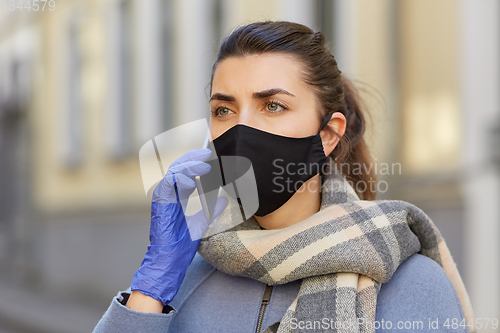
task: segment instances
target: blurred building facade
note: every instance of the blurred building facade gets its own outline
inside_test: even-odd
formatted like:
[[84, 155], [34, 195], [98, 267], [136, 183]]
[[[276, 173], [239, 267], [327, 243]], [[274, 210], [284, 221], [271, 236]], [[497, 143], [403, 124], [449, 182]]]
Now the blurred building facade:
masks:
[[447, 241], [470, 295], [477, 316], [495, 318], [500, 314], [500, 190], [498, 154], [500, 119], [500, 4], [496, 1], [414, 0], [266, 0], [58, 0], [54, 11], [37, 12], [0, 10], [0, 210], [0, 269], [4, 279], [19, 280], [33, 287], [44, 288], [106, 305], [117, 291], [127, 288], [147, 249], [149, 224], [149, 201], [142, 186], [138, 156], [139, 148], [152, 137], [174, 127], [209, 115], [208, 84], [219, 41], [237, 26], [257, 20], [282, 19], [302, 23], [325, 33], [343, 74], [359, 81], [371, 116], [367, 137], [377, 167], [384, 163], [400, 165], [393, 174], [378, 174], [387, 184], [377, 198], [403, 199], [420, 207], [433, 219]]

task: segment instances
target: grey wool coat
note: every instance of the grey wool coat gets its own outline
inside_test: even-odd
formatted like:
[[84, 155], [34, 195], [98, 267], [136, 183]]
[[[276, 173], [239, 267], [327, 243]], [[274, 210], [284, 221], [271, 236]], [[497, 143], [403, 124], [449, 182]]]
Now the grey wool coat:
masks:
[[[137, 312], [129, 309], [124, 305], [130, 294], [130, 289], [120, 292], [113, 298], [109, 307], [95, 327], [93, 333], [158, 333], [162, 332], [189, 333], [211, 332], [226, 333], [255, 333], [261, 320], [261, 331], [275, 322], [280, 320], [297, 295], [301, 284], [300, 280], [266, 289], [266, 284], [248, 278], [228, 275], [218, 270], [205, 261], [197, 252], [188, 269], [179, 291], [171, 303], [164, 308], [164, 313], [157, 314]], [[465, 318], [461, 304], [455, 289], [445, 272], [434, 260], [420, 254], [414, 254], [400, 265], [390, 280], [382, 285], [377, 301], [375, 328], [379, 332], [467, 332], [467, 327], [460, 327], [453, 323], [460, 323]], [[319, 327], [327, 328], [333, 326], [326, 317], [322, 322], [296, 322], [297, 331], [306, 332], [315, 332], [322, 331]], [[264, 295], [269, 299], [267, 306], [262, 306]]]

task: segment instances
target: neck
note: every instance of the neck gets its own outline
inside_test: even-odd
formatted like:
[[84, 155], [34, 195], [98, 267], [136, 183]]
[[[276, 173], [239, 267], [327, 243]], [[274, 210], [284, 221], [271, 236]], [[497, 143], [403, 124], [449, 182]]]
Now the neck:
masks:
[[301, 221], [309, 217], [319, 211], [321, 202], [320, 181], [319, 173], [304, 183], [294, 195], [282, 206], [273, 212], [262, 217], [254, 216], [255, 219], [262, 228], [269, 229], [279, 229], [288, 227]]

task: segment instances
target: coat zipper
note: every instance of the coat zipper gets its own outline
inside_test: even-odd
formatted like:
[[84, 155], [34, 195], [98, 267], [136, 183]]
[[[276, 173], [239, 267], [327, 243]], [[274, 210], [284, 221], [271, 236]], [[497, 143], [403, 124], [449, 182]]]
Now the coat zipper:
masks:
[[266, 285], [266, 286], [262, 300], [257, 323], [256, 333], [260, 333], [264, 316], [265, 311], [270, 299], [271, 294], [273, 287], [272, 285]]

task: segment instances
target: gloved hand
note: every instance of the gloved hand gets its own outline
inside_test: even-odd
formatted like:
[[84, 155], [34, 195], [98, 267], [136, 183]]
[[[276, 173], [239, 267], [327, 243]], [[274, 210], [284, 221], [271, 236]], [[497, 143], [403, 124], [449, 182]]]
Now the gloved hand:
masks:
[[171, 164], [165, 176], [156, 187], [153, 193], [151, 208], [150, 245], [141, 266], [134, 275], [131, 285], [131, 290], [137, 290], [160, 301], [165, 305], [171, 301], [178, 291], [183, 280], [188, 267], [194, 257], [204, 233], [210, 224], [222, 211], [228, 202], [226, 197], [218, 197], [211, 222], [206, 220], [202, 211], [190, 216], [184, 216], [184, 209], [187, 204], [187, 200], [195, 188], [194, 177], [208, 173], [211, 168], [209, 164], [203, 162], [213, 153], [210, 149], [196, 149], [187, 153]]

